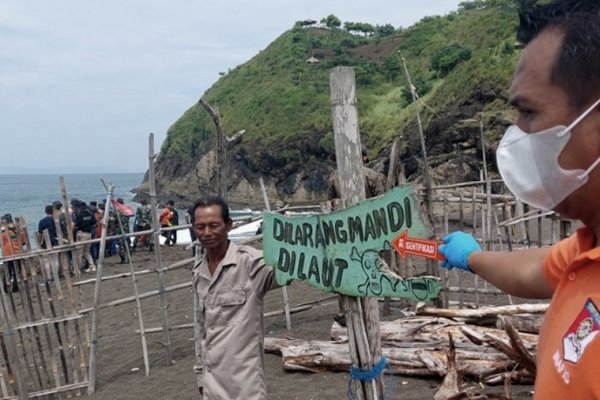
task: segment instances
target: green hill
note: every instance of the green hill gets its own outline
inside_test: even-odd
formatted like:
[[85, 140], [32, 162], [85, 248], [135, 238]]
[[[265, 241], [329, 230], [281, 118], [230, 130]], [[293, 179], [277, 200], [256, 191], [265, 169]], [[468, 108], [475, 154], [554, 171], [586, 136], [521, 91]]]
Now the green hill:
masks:
[[[518, 52], [514, 45], [517, 22], [517, 8], [511, 0], [478, 0], [461, 3], [460, 9], [445, 16], [427, 17], [409, 28], [398, 29], [386, 24], [374, 26], [349, 21], [336, 28], [335, 17], [329, 16], [329, 26], [299, 22], [249, 61], [227, 72], [202, 97], [220, 111], [223, 128], [231, 134], [245, 128], [244, 140], [230, 149], [230, 199], [234, 202], [251, 204], [261, 197], [247, 194], [256, 186], [259, 175], [266, 180], [270, 195], [289, 201], [307, 201], [323, 198], [327, 177], [335, 162], [329, 94], [329, 71], [335, 66], [353, 66], [356, 74], [360, 132], [378, 169], [386, 170], [390, 144], [401, 135], [403, 165], [409, 179], [418, 179], [420, 150], [415, 111], [420, 110], [426, 134], [427, 151], [433, 168], [443, 167], [433, 176], [448, 181], [478, 178], [479, 158], [479, 117], [483, 120], [487, 137], [492, 145], [507, 124], [507, 95]], [[215, 128], [210, 116], [196, 103], [170, 127], [157, 162], [158, 182], [161, 192], [187, 199], [214, 190], [214, 167]], [[400, 56], [404, 57], [419, 97], [418, 103], [412, 103]], [[319, 63], [306, 62], [313, 56]], [[493, 159], [493, 150], [487, 160]]]

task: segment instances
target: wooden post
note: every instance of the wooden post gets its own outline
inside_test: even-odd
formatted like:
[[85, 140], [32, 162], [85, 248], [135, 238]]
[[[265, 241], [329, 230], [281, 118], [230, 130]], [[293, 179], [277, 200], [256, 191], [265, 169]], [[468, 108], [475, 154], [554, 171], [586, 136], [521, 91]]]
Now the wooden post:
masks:
[[[91, 339], [90, 346], [89, 373], [89, 380], [88, 393], [92, 394], [95, 390], [96, 378], [96, 360], [98, 341], [98, 319], [100, 299], [102, 270], [103, 266], [106, 244], [107, 229], [103, 229], [102, 232], [99, 253], [99, 257], [97, 261], [96, 281], [94, 295], [94, 304], [92, 314]], [[103, 225], [104, 227], [108, 226], [109, 212], [110, 203], [114, 187], [112, 184], [107, 192], [106, 208], [103, 217]]]
[[[356, 91], [354, 71], [351, 67], [337, 67], [331, 70], [330, 77], [331, 102], [336, 153], [343, 207], [349, 207], [365, 199], [364, 180], [362, 172], [361, 147], [356, 102]], [[352, 364], [363, 369], [371, 369], [376, 361], [381, 357], [381, 338], [379, 328], [379, 315], [378, 302], [376, 298], [358, 298], [343, 296], [346, 309], [346, 316], [351, 357]], [[369, 382], [360, 382], [356, 386], [358, 399], [377, 400], [383, 398], [383, 389], [382, 378]]]
[[216, 128], [216, 133], [217, 147], [216, 145], [217, 159], [216, 171], [217, 179], [217, 194], [225, 200], [227, 200], [227, 185], [226, 181], [227, 173], [227, 146], [225, 136], [221, 125], [219, 112], [217, 108], [213, 107], [202, 98], [199, 101], [200, 105], [207, 111], [213, 120]]
[[165, 346], [167, 354], [167, 365], [172, 365], [172, 357], [170, 335], [168, 327], [167, 312], [167, 307], [165, 295], [164, 273], [162, 265], [162, 259], [159, 238], [159, 225], [156, 201], [155, 167], [154, 162], [156, 155], [154, 151], [154, 134], [150, 132], [149, 139], [149, 178], [150, 204], [152, 216], [152, 223], [154, 250], [157, 262], [158, 274], [158, 280], [160, 297], [161, 313], [163, 329], [163, 345]]
[[[286, 286], [282, 286], [282, 292], [284, 304], [286, 327], [289, 332], [291, 329], [291, 322], [290, 309], [288, 295]], [[267, 211], [271, 211], [267, 193], [262, 177], [260, 176], [259, 181], [265, 205]]]

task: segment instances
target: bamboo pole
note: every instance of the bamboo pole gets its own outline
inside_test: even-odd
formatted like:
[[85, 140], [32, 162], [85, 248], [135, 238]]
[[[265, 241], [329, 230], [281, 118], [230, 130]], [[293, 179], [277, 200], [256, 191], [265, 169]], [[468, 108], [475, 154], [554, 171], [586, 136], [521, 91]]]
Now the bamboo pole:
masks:
[[[45, 337], [50, 355], [49, 359], [50, 364], [50, 368], [53, 372], [55, 381], [59, 384], [57, 371], [58, 371], [57, 363], [58, 353], [55, 349], [52, 340], [49, 324], [41, 324], [39, 319], [38, 321], [23, 325], [22, 323], [14, 328], [19, 329], [28, 325], [33, 325], [44, 326]], [[48, 320], [45, 310], [41, 292], [39, 288], [41, 286], [36, 284], [34, 286], [42, 319], [41, 321]], [[50, 311], [54, 311], [51, 295], [47, 290], [46, 293], [49, 299], [48, 303]], [[37, 274], [35, 268], [32, 268], [32, 277], [34, 282], [37, 282]], [[45, 367], [48, 385], [51, 385], [50, 377], [48, 373], [48, 366], [46, 365]], [[44, 286], [48, 286], [47, 279], [42, 271], [42, 278]], [[46, 271], [42, 266], [41, 270]]]
[[[146, 336], [144, 329], [144, 324], [142, 310], [137, 283], [136, 274], [133, 265], [129, 244], [129, 239], [122, 235], [122, 243], [124, 243], [128, 262], [130, 269], [130, 273], [134, 290], [134, 295], [140, 329], [140, 336], [142, 348], [145, 371], [145, 376], [148, 377], [150, 372], [148, 353], [147, 347]], [[122, 218], [117, 217], [121, 233], [125, 232], [122, 220]]]
[[[290, 309], [288, 295], [286, 286], [281, 286], [284, 305], [285, 315], [286, 327], [289, 332], [291, 329], [291, 324]], [[260, 177], [259, 182], [265, 205], [266, 210], [270, 212], [271, 210], [266, 189], [262, 177]]]
[[[460, 192], [459, 201], [459, 228], [461, 231], [464, 230], [464, 208], [463, 210], [464, 203], [463, 194], [464, 193]], [[462, 309], [464, 300], [463, 293], [461, 290], [459, 290], [459, 308]], [[458, 277], [458, 281], [459, 289], [461, 289], [462, 289], [463, 285], [463, 274], [459, 272]]]
[[[289, 309], [292, 314], [303, 312], [314, 308], [332, 303], [338, 300], [338, 296], [336, 295], [334, 296], [330, 296], [299, 304]], [[177, 330], [190, 329], [194, 328], [194, 323], [186, 323], [188, 324], [173, 325], [168, 328], [171, 330]], [[285, 310], [278, 310], [274, 311], [263, 313], [263, 318], [266, 318], [283, 315], [285, 314]], [[153, 328], [147, 328], [145, 333], [162, 333], [162, 327], [155, 327]], [[139, 334], [139, 329], [134, 332]]]
[[[67, 226], [67, 238], [70, 244], [74, 244], [75, 240], [73, 233], [73, 228], [74, 224], [69, 212], [69, 206], [66, 189], [65, 180], [63, 176], [59, 176], [59, 183], [61, 191], [61, 196], [63, 204], [65, 221]], [[80, 272], [79, 258], [76, 251], [73, 251], [71, 259], [73, 264], [72, 267], [74, 271], [77, 278], [79, 278]]]
[[156, 203], [155, 161], [156, 154], [154, 150], [154, 134], [150, 132], [149, 139], [149, 152], [148, 156], [149, 162], [149, 178], [150, 204], [152, 212], [152, 222], [154, 249], [157, 265], [157, 272], [158, 288], [160, 303], [162, 324], [164, 329], [163, 336], [163, 345], [165, 346], [167, 359], [167, 365], [171, 365], [173, 361], [172, 358], [172, 353], [170, 335], [168, 328], [167, 307], [165, 294], [164, 271], [162, 265], [162, 261], [161, 248], [159, 240], [158, 228], [159, 224]]
[[[336, 152], [343, 206], [348, 207], [365, 199], [364, 184], [364, 178], [362, 174], [362, 168], [358, 119], [356, 107], [356, 89], [353, 69], [348, 67], [337, 67], [331, 70], [330, 77], [331, 103]], [[341, 296], [346, 307], [346, 317], [348, 329], [350, 350], [353, 364], [363, 369], [371, 369], [375, 363], [381, 356], [381, 340], [379, 330], [379, 312], [377, 300], [369, 298], [359, 299], [346, 296]], [[363, 382], [355, 386], [358, 399], [377, 400], [383, 397], [383, 388], [382, 379], [377, 379], [369, 382]]]
[[[4, 290], [3, 284], [0, 284], [0, 316], [4, 322], [3, 337], [5, 345], [6, 343], [5, 349], [7, 368], [10, 366], [9, 374], [11, 374], [15, 378], [17, 394], [19, 399], [24, 400], [28, 399], [27, 389], [25, 388], [22, 376], [21, 363], [19, 357], [16, 356], [15, 351], [17, 347], [14, 338], [12, 324], [13, 317], [10, 310], [6, 305], [6, 293]], [[3, 246], [0, 246], [0, 255], [4, 254]]]
[[[443, 292], [442, 303], [444, 308], [447, 308], [449, 304], [449, 294], [448, 290], [449, 280], [449, 271], [444, 268], [443, 277]], [[446, 196], [444, 196], [443, 209], [444, 235], [448, 235], [449, 231], [449, 223], [448, 208], [448, 204]]]
[[[396, 178], [395, 174], [396, 166], [396, 159], [398, 143], [398, 138], [393, 143], [390, 153], [388, 172], [386, 183], [386, 191], [389, 191], [394, 185]], [[397, 261], [396, 252], [386, 252], [386, 254], [389, 254], [390, 265], [390, 269], [395, 273], [397, 273]], [[386, 316], [390, 315], [391, 311], [391, 303], [389, 297], [385, 297], [384, 300], [383, 315]], [[401, 173], [398, 177], [398, 181], [403, 180], [405, 174]]]
[[[40, 336], [40, 332], [37, 326], [29, 328], [29, 333], [32, 338], [31, 348], [32, 352], [31, 357], [36, 374], [41, 387], [45, 386], [41, 374], [41, 370], [44, 370], [47, 381], [49, 383], [49, 376], [45, 368], [46, 363]], [[29, 268], [23, 259], [22, 261], [18, 261], [21, 265], [20, 271], [22, 279], [20, 283], [20, 290], [22, 301], [23, 313], [25, 316], [26, 321], [31, 322], [37, 320], [35, 313], [29, 283]], [[33, 347], [33, 340], [35, 343], [42, 367], [39, 365], [35, 356], [35, 350]], [[16, 228], [17, 226], [17, 232], [21, 232], [21, 220], [17, 219]], [[31, 246], [26, 246], [25, 252], [29, 251]], [[68, 377], [65, 369], [65, 377]], [[33, 285], [37, 285], [36, 281]], [[26, 232], [24, 237], [27, 237]]]
[[[64, 254], [61, 258], [63, 266], [63, 273], [67, 282], [67, 291], [72, 308], [71, 309], [72, 313], [76, 309], [75, 304], [75, 299], [72, 291], [71, 278], [71, 268], [78, 280], [81, 273], [78, 254], [75, 248], [73, 233], [73, 222], [69, 213], [69, 205], [67, 195], [65, 180], [62, 175], [59, 179], [59, 183], [64, 210], [64, 216], [67, 227], [67, 234], [69, 243], [72, 247], [71, 256], [71, 261], [72, 265], [69, 265], [68, 257]], [[84, 375], [89, 377], [89, 367], [86, 367], [86, 361], [83, 348], [81, 347], [80, 334], [80, 328], [77, 323], [74, 328], [80, 345], [80, 359], [79, 363]], [[89, 325], [89, 321], [85, 318], [84, 323], [84, 330], [87, 344], [91, 347], [91, 329]], [[83, 303], [83, 296], [80, 288], [78, 291], [80, 307]], [[62, 290], [59, 281], [55, 280], [60, 296], [62, 296]], [[104, 255], [104, 248], [101, 241], [102, 260]], [[106, 219], [103, 225], [107, 226]], [[103, 234], [105, 234], [106, 229], [103, 229]]]
[[[90, 394], [95, 392], [96, 380], [96, 361], [98, 342], [98, 325], [99, 309], [101, 289], [101, 280], [106, 244], [106, 236], [107, 230], [103, 228], [101, 239], [99, 253], [99, 257], [97, 261], [96, 281], [94, 295], [94, 303], [92, 311], [91, 339], [90, 346], [89, 369], [89, 380], [88, 393]], [[114, 185], [111, 185], [108, 191], [106, 201], [106, 209], [103, 218], [103, 226], [108, 226], [109, 208], [114, 189]]]
[[[472, 210], [473, 220], [472, 224], [473, 228], [473, 236], [476, 236], [477, 232], [477, 207], [475, 199], [476, 189], [477, 188], [473, 188], [472, 195]], [[479, 283], [479, 276], [475, 273], [474, 280], [474, 284], [476, 289], [478, 289]], [[479, 294], [477, 290], [475, 293], [475, 302], [477, 307], [479, 307], [480, 303], [479, 302]]]
[[[155, 269], [147, 269], [133, 272], [126, 272], [105, 276], [102, 277], [102, 281], [106, 281], [110, 280], [121, 279], [127, 277], [144, 275], [159, 272]], [[163, 272], [171, 271], [177, 269], [184, 267], [188, 265], [193, 264], [195, 258], [189, 258], [184, 260], [176, 262], [167, 267], [163, 269]], [[95, 278], [85, 280], [76, 282], [72, 285], [78, 286], [95, 283]]]
[[[191, 287], [192, 283], [190, 281], [166, 287], [162, 290], [153, 290], [143, 293], [138, 296], [140, 300], [150, 297], [185, 288]], [[124, 298], [115, 300], [105, 303], [100, 304], [96, 307], [99, 309], [126, 304], [136, 301], [136, 296], [130, 296]], [[95, 311], [93, 307], [88, 308], [84, 308], [79, 311], [80, 314], [84, 314]]]
[[[415, 113], [417, 122], [423, 160], [423, 172], [425, 191], [425, 198], [423, 199], [427, 212], [428, 217], [433, 227], [433, 211], [431, 203], [432, 193], [432, 186], [428, 162], [426, 143], [421, 119], [418, 107], [415, 107]], [[403, 67], [410, 91], [413, 103], [416, 103], [418, 98], [415, 87], [412, 82], [405, 60], [401, 52], [399, 52]], [[434, 237], [435, 235], [435, 227], [434, 229]]]
[[218, 108], [212, 106], [202, 98], [199, 101], [200, 105], [205, 109], [212, 119], [215, 125], [216, 131], [216, 138], [217, 144], [216, 148], [217, 158], [216, 172], [217, 178], [217, 194], [225, 200], [227, 200], [227, 184], [226, 180], [227, 176], [227, 144], [224, 131], [223, 131], [220, 119]]
[[[22, 270], [21, 265], [21, 261], [13, 261], [12, 266], [13, 267], [14, 281], [8, 285], [9, 290], [6, 294], [9, 296], [12, 307], [14, 322], [19, 325], [21, 317], [28, 318], [25, 306], [26, 300], [23, 294], [24, 290], [23, 286], [23, 282], [19, 280]], [[42, 381], [38, 369], [36, 360], [32, 357], [31, 362], [28, 358], [34, 354], [32, 335], [28, 329], [26, 332], [18, 331], [21, 356], [24, 361], [25, 369], [27, 373], [26, 379], [35, 387], [35, 376], [37, 376], [39, 384], [42, 385]], [[21, 249], [22, 233], [17, 219], [15, 226], [18, 238], [14, 239], [8, 236], [8, 248], [13, 249], [16, 247]], [[9, 268], [11, 266], [5, 265], [6, 276], [10, 279]], [[2, 223], [2, 231], [7, 231], [8, 226]], [[10, 289], [15, 287], [19, 288], [17, 293]], [[16, 296], [19, 301], [14, 301]], [[22, 305], [22, 310], [18, 308]]]

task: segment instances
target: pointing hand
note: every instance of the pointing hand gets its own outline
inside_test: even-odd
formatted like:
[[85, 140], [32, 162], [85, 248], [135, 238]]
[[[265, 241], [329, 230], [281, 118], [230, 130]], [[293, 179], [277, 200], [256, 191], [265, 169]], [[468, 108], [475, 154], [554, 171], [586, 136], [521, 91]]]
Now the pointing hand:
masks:
[[467, 271], [473, 272], [468, 264], [468, 258], [471, 253], [481, 251], [481, 248], [473, 236], [458, 230], [457, 232], [452, 233], [443, 238], [442, 245], [439, 246], [439, 251], [446, 259], [441, 262], [441, 267], [449, 270], [456, 268]]

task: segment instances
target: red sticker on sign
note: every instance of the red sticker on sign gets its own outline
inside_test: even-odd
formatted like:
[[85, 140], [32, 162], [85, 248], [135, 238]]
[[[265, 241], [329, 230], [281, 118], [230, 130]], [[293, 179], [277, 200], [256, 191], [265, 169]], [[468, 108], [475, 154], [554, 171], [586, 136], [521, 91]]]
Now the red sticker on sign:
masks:
[[405, 258], [409, 255], [442, 261], [445, 259], [438, 249], [438, 246], [443, 243], [440, 241], [430, 240], [408, 237], [408, 230], [405, 230], [391, 242], [393, 248], [399, 253], [401, 257]]

